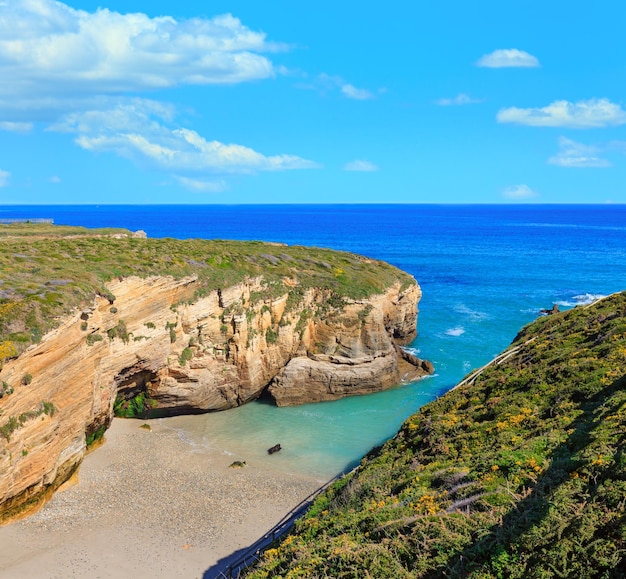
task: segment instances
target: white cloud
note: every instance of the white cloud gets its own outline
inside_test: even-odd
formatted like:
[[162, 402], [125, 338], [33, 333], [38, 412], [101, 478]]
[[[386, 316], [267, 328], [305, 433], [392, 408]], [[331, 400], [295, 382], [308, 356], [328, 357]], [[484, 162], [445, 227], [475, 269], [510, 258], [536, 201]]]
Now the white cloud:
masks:
[[441, 98], [434, 102], [440, 106], [455, 106], [460, 105], [473, 104], [483, 102], [479, 99], [475, 99], [464, 93], [459, 93], [456, 97], [450, 98]]
[[4, 187], [8, 185], [10, 176], [10, 174], [8, 171], [0, 170], [0, 187]]
[[61, 178], [55, 175], [50, 177], [49, 180], [51, 183], [56, 184], [61, 183]]
[[7, 122], [0, 122], [0, 130], [12, 132], [23, 133], [28, 133], [32, 131], [33, 127], [33, 123], [27, 122]]
[[601, 151], [599, 147], [581, 144], [565, 137], [559, 137], [559, 152], [554, 156], [548, 159], [548, 163], [563, 167], [574, 167], [597, 168], [609, 167], [612, 164], [607, 160], [597, 156]]
[[227, 185], [223, 180], [217, 181], [209, 181], [180, 176], [175, 176], [175, 179], [186, 188], [192, 191], [202, 193], [217, 193], [222, 192], [228, 189]]
[[607, 98], [601, 99], [591, 99], [574, 103], [564, 100], [556, 101], [543, 108], [529, 108], [525, 109], [513, 107], [500, 110], [497, 114], [497, 120], [501, 123], [513, 123], [531, 126], [546, 127], [562, 127], [582, 129], [589, 128], [597, 128], [626, 124], [626, 112], [617, 104], [610, 102]]
[[369, 91], [365, 89], [359, 89], [350, 84], [347, 83], [341, 86], [341, 91], [346, 97], [357, 100], [367, 100], [373, 98], [374, 95]]
[[513, 67], [536, 67], [540, 66], [538, 59], [527, 52], [517, 49], [498, 49], [489, 54], [484, 55], [477, 61], [476, 65], [480, 67], [496, 68]]
[[[351, 84], [346, 82], [342, 77], [335, 75], [329, 75], [323, 72], [315, 78], [312, 83], [301, 83], [297, 85], [300, 88], [312, 90], [316, 90], [324, 94], [338, 89], [346, 98], [357, 100], [367, 100], [375, 98], [375, 95], [370, 91], [366, 89], [358, 88]], [[384, 93], [387, 89], [380, 89], [379, 92]]]
[[35, 122], [44, 122], [49, 131], [72, 133], [78, 146], [96, 153], [109, 152], [132, 160], [141, 166], [165, 172], [187, 188], [207, 191], [226, 186], [208, 176], [317, 167], [316, 163], [294, 155], [265, 155], [245, 146], [206, 139], [194, 130], [175, 124], [176, 109], [170, 104], [128, 96], [152, 90], [188, 85], [230, 84], [272, 77], [277, 73], [273, 63], [263, 54], [286, 49], [285, 45], [268, 42], [264, 33], [251, 30], [230, 14], [215, 17], [180, 20], [167, 16], [153, 18], [141, 13], [123, 14], [105, 9], [90, 12], [76, 9], [56, 0], [0, 0], [0, 79], [11, 79], [0, 83], [0, 130], [29, 132]]
[[6, 0], [0, 3], [0, 77], [12, 81], [0, 83], [0, 116], [5, 111], [41, 110], [42, 105], [54, 108], [63, 97], [75, 99], [96, 95], [111, 95], [191, 84], [229, 84], [271, 77], [275, 74], [271, 61], [260, 53], [279, 50], [282, 46], [266, 41], [264, 33], [252, 31], [230, 14], [209, 18], [196, 18], [180, 21], [168, 16], [153, 18], [141, 13], [123, 14], [102, 9], [92, 12], [77, 10], [55, 0]]
[[503, 192], [503, 196], [509, 199], [514, 200], [521, 200], [530, 199], [538, 197], [538, 193], [533, 190], [527, 185], [521, 184], [522, 185], [517, 185], [506, 188]]
[[97, 110], [69, 114], [53, 128], [58, 131], [72, 132], [77, 135], [75, 141], [82, 148], [96, 152], [111, 152], [134, 161], [140, 165], [177, 174], [188, 172], [207, 174], [219, 174], [254, 173], [260, 171], [274, 171], [315, 168], [318, 164], [294, 155], [282, 155], [266, 156], [250, 148], [236, 144], [225, 144], [215, 140], [209, 142], [194, 130], [167, 126], [164, 122], [169, 120], [169, 110], [163, 110], [159, 103], [147, 100], [134, 99], [120, 104], [110, 110]]
[[379, 167], [373, 163], [369, 161], [363, 160], [355, 160], [348, 163], [344, 166], [344, 171], [369, 172], [374, 172], [379, 170]]

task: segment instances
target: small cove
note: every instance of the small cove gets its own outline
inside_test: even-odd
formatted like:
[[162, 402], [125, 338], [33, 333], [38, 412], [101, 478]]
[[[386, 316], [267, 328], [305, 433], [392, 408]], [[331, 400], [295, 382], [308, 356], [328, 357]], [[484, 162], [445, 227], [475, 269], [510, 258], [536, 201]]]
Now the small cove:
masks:
[[[193, 449], [220, 449], [240, 461], [316, 477], [322, 482], [355, 464], [368, 450], [393, 435], [407, 417], [424, 404], [447, 391], [473, 369], [482, 366], [509, 345], [521, 327], [537, 317], [541, 309], [557, 304], [570, 308], [624, 288], [626, 268], [626, 206], [522, 206], [352, 205], [214, 206], [56, 206], [3, 207], [1, 218], [53, 218], [56, 224], [123, 227], [145, 230], [150, 237], [253, 239], [346, 250], [385, 260], [413, 274], [423, 288], [417, 339], [408, 346], [435, 364], [435, 376], [373, 395], [291, 408], [277, 408], [266, 402], [255, 402], [227, 412], [163, 419]], [[280, 442], [283, 451], [269, 457], [266, 449]]]

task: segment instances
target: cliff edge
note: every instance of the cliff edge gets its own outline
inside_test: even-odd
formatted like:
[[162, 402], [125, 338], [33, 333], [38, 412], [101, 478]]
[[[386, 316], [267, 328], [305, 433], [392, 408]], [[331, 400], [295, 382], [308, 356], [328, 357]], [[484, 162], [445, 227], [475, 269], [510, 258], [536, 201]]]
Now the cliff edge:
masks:
[[[413, 278], [386, 264], [351, 254], [273, 244], [199, 241], [149, 240], [123, 232], [95, 234], [80, 230], [61, 236], [58, 228], [29, 237], [19, 234], [2, 238], [5, 280], [0, 301], [0, 487], [0, 510], [7, 518], [65, 481], [82, 461], [87, 443], [102, 435], [115, 415], [154, 416], [214, 411], [235, 407], [267, 393], [280, 405], [297, 404], [377, 391], [433, 371], [429, 363], [410, 356], [397, 347], [415, 338], [420, 288]], [[14, 272], [12, 283], [5, 281]]]

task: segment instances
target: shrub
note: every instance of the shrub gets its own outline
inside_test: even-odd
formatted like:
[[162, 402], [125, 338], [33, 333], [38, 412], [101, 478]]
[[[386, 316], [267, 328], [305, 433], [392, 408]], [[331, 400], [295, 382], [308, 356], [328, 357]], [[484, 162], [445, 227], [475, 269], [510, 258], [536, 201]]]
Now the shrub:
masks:
[[185, 347], [187, 348], [184, 348], [179, 358], [179, 363], [181, 366], [185, 366], [187, 362], [191, 360], [193, 357], [193, 352], [189, 347]]
[[7, 422], [0, 427], [0, 436], [4, 437], [8, 443], [12, 434], [19, 426], [18, 420], [12, 416]]
[[92, 333], [94, 334], [89, 334], [86, 339], [88, 345], [91, 346], [98, 342], [103, 340], [103, 336], [97, 333]]
[[119, 320], [117, 325], [107, 330], [107, 335], [111, 341], [117, 337], [119, 337], [126, 345], [130, 339], [126, 324], [124, 320]]
[[118, 321], [117, 330], [117, 336], [126, 344], [128, 344], [130, 339], [126, 324], [124, 320], [120, 320]]
[[271, 329], [273, 328], [267, 328], [265, 338], [266, 336], [266, 342], [269, 344], [273, 344], [277, 343], [278, 339], [278, 332], [277, 332]]
[[1, 398], [5, 395], [9, 395], [13, 393], [14, 391], [13, 387], [10, 386], [6, 381], [2, 381], [2, 385], [0, 388], [0, 398]]
[[21, 380], [21, 384], [24, 385], [28, 385], [31, 383], [33, 378], [31, 374], [29, 373], [25, 373], [27, 374], [24, 374]]
[[152, 415], [152, 411], [156, 408], [157, 404], [155, 400], [150, 398], [146, 392], [142, 392], [127, 400], [124, 396], [118, 394], [118, 395], [114, 403], [114, 415], [119, 417], [128, 418], [148, 418]]
[[107, 428], [103, 425], [94, 431], [86, 433], [86, 446], [88, 447], [98, 441], [102, 439]]

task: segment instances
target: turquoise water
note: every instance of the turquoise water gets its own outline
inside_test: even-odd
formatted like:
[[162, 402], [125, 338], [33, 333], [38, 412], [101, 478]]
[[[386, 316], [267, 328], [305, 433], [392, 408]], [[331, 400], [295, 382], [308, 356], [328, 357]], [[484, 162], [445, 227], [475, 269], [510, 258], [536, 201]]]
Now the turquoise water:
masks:
[[[205, 415], [164, 419], [163, 424], [178, 430], [181, 437], [193, 447], [219, 450], [232, 456], [234, 460], [244, 460], [248, 463], [269, 466], [280, 470], [313, 476], [323, 482], [358, 463], [358, 459], [376, 444], [394, 435], [407, 415], [407, 408], [418, 408], [433, 398], [433, 392], [428, 383], [431, 378], [419, 382], [372, 395], [347, 398], [332, 402], [325, 402], [294, 407], [278, 408], [268, 402], [253, 402], [233, 410]], [[283, 450], [270, 456], [266, 449], [280, 443]]]
[[[424, 293], [420, 306], [419, 335], [411, 347], [436, 366], [435, 376], [374, 395], [290, 408], [278, 408], [260, 401], [226, 412], [167, 420], [192, 447], [218, 448], [239, 459], [326, 479], [354, 465], [366, 451], [393, 435], [405, 419], [425, 403], [444, 393], [474, 368], [480, 367], [509, 345], [519, 329], [555, 303], [568, 308], [626, 288], [626, 206], [514, 206], [358, 205], [322, 206], [291, 205], [287, 206], [92, 206], [0, 207], [0, 218], [54, 218], [56, 223], [96, 226], [118, 226], [144, 230], [152, 237], [257, 239], [348, 250], [388, 261], [416, 276]], [[268, 457], [266, 449], [280, 442], [284, 450]]]

